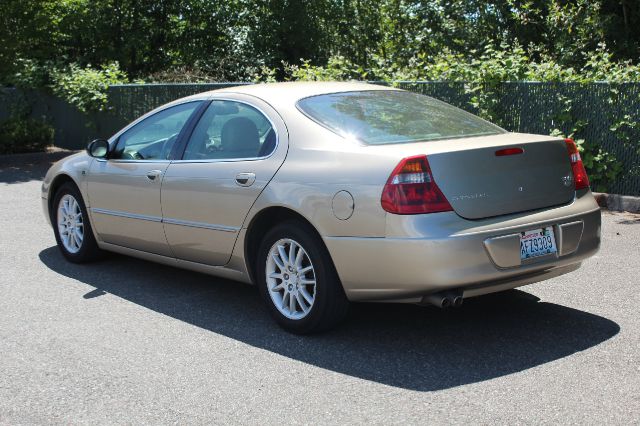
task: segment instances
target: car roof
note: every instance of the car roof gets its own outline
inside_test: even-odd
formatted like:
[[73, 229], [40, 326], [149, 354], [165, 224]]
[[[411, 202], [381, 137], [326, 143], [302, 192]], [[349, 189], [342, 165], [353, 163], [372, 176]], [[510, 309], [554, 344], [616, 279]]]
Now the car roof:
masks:
[[240, 93], [254, 96], [260, 98], [269, 103], [294, 103], [303, 98], [317, 95], [342, 92], [357, 91], [388, 90], [399, 90], [390, 87], [360, 82], [283, 82], [281, 83], [264, 83], [236, 86], [219, 89], [200, 94], [201, 95], [216, 95], [226, 93]]

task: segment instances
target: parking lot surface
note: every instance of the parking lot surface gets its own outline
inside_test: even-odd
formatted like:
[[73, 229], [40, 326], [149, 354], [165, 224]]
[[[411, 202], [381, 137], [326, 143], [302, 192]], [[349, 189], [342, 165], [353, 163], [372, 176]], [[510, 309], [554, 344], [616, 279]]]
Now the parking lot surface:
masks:
[[254, 287], [117, 255], [93, 264], [76, 265], [65, 262], [41, 213], [39, 188], [47, 164], [0, 165], [0, 424], [65, 423], [238, 423], [242, 424], [307, 423], [546, 423], [627, 424], [640, 422], [640, 215], [603, 212], [602, 250], [572, 274], [500, 294], [466, 300], [462, 308], [446, 311], [414, 306], [375, 304], [354, 305], [346, 322], [336, 330], [309, 338], [286, 334], [271, 321]]

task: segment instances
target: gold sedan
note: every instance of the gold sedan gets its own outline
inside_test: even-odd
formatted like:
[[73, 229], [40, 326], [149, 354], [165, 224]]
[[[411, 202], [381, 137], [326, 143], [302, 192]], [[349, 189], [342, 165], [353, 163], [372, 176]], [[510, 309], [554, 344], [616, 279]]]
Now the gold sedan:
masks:
[[290, 332], [307, 333], [331, 328], [344, 317], [350, 301], [374, 301], [459, 306], [465, 298], [509, 289], [571, 272], [598, 250], [600, 242], [600, 211], [590, 191], [588, 179], [574, 141], [548, 136], [511, 133], [464, 111], [422, 95], [391, 88], [360, 83], [280, 83], [227, 88], [180, 99], [148, 113], [107, 140], [92, 141], [86, 151], [61, 160], [48, 171], [42, 189], [43, 208], [52, 225], [61, 252], [73, 263], [96, 259], [104, 249], [256, 285], [276, 321]]

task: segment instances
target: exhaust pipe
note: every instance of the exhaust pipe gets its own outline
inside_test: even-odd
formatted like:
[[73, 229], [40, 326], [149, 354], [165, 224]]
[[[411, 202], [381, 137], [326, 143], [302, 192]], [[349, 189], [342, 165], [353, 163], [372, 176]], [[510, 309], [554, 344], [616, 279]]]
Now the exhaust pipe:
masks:
[[451, 306], [456, 308], [461, 306], [463, 302], [463, 298], [461, 290], [460, 292], [450, 292], [450, 294]]
[[424, 296], [422, 300], [422, 304], [429, 304], [443, 309], [451, 307], [460, 307], [463, 302], [463, 292], [460, 290], [455, 290], [453, 291], [447, 291], [435, 293]]
[[453, 301], [449, 298], [447, 293], [435, 293], [425, 296], [421, 303], [430, 304], [443, 309], [445, 308], [449, 308]]

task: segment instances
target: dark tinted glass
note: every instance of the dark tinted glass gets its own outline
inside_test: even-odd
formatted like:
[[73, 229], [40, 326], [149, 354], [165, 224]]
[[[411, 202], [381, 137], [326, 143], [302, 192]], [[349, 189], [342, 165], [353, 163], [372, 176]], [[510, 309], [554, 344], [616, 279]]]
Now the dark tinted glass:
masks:
[[276, 134], [269, 121], [260, 111], [244, 103], [222, 100], [213, 100], [201, 118], [194, 130], [187, 145], [183, 158], [185, 160], [232, 159], [250, 159], [267, 156], [272, 153], [276, 146]]
[[462, 110], [432, 98], [410, 92], [390, 91], [365, 91], [349, 92], [321, 95], [303, 99], [298, 102], [299, 108], [311, 118], [333, 131], [347, 138], [359, 140], [367, 144], [380, 144], [403, 143], [488, 135], [504, 133], [503, 129]]

